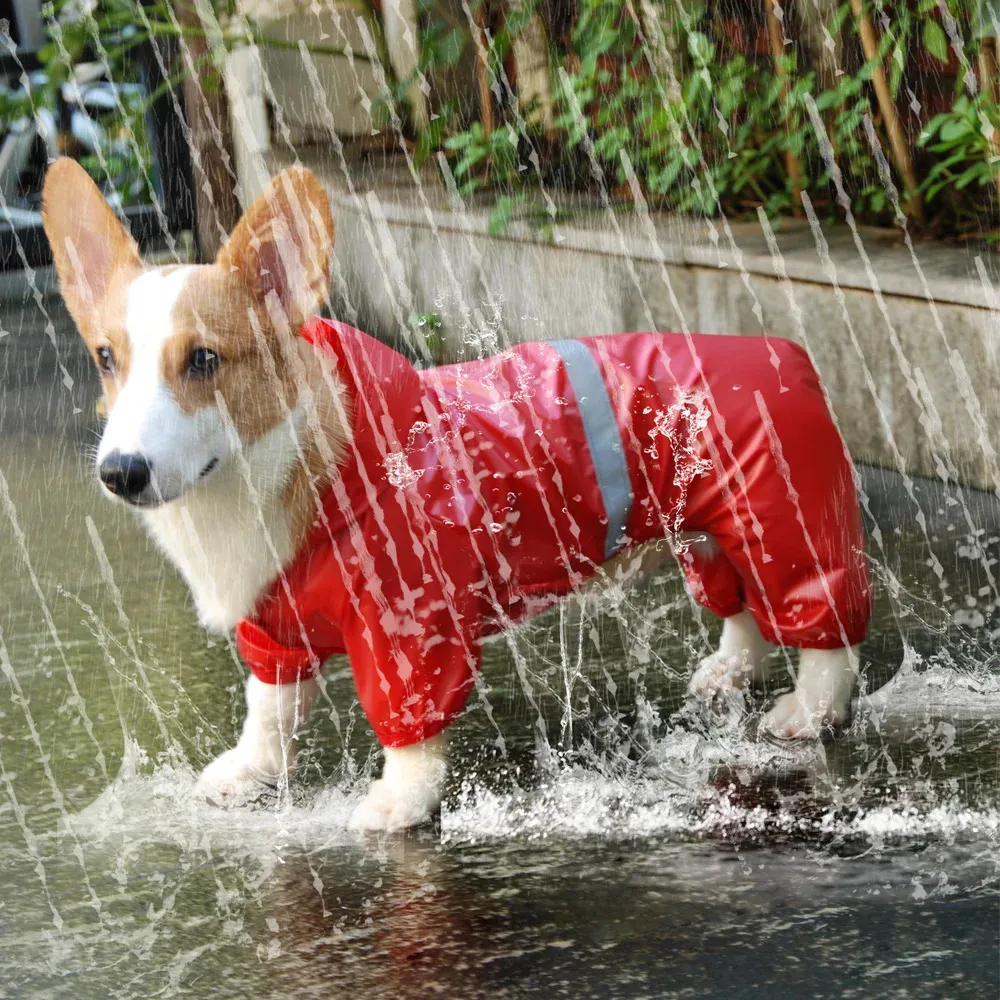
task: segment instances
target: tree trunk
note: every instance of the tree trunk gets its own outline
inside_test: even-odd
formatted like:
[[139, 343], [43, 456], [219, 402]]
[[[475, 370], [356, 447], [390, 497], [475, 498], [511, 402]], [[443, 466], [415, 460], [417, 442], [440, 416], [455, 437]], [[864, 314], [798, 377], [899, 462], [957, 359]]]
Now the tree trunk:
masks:
[[[903, 181], [907, 214], [919, 222], [923, 219], [922, 201], [909, 150], [909, 141], [902, 127], [885, 75], [882, 63], [875, 66], [871, 78], [890, 143], [890, 149], [894, 163]], [[857, 24], [865, 59], [873, 64], [878, 58], [878, 40], [872, 22], [863, 8], [863, 0], [850, 0]]]
[[[184, 80], [184, 99], [188, 119], [196, 203], [196, 241], [199, 259], [204, 262], [211, 262], [240, 217], [229, 103], [219, 67], [211, 60], [208, 38], [192, 32], [184, 38], [186, 73]], [[207, 34], [211, 26], [203, 24], [193, 0], [176, 0], [176, 17], [183, 27]]]

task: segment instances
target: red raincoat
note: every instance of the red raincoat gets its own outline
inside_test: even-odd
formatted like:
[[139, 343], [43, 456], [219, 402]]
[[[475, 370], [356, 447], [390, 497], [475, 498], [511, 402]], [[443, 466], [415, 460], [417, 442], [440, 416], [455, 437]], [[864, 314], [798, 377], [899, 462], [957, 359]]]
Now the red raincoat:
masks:
[[594, 573], [616, 550], [679, 531], [705, 531], [719, 543], [714, 557], [684, 551], [680, 559], [694, 598], [724, 618], [747, 607], [769, 641], [806, 648], [836, 648], [862, 641], [869, 617], [870, 593], [852, 467], [807, 354], [792, 342], [740, 336], [633, 334], [521, 345], [497, 357], [419, 371], [398, 353], [345, 324], [315, 318], [302, 329], [303, 337], [332, 354], [350, 396], [354, 437], [303, 548], [237, 628], [237, 648], [256, 676], [268, 683], [289, 683], [314, 673], [331, 654], [348, 653], [361, 703], [383, 746], [416, 744], [442, 730], [462, 709], [476, 676], [481, 637], [542, 609]]

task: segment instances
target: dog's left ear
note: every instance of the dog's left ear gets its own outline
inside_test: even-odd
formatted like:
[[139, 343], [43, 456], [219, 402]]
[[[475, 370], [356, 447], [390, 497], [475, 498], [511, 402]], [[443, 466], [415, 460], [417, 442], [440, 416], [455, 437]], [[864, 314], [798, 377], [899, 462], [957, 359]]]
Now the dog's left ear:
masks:
[[277, 175], [249, 208], [218, 255], [216, 265], [228, 271], [240, 271], [255, 298], [275, 316], [275, 307], [279, 305], [293, 332], [316, 312], [327, 294], [334, 225], [326, 192], [311, 172], [303, 167], [292, 167]]

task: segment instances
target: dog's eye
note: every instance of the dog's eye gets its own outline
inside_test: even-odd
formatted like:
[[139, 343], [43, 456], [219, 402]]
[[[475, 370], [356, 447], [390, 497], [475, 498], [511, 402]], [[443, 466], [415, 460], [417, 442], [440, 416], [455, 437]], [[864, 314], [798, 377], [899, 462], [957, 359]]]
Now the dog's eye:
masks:
[[101, 373], [107, 375], [113, 374], [115, 366], [113, 353], [110, 347], [106, 346], [97, 347], [96, 354], [98, 367]]
[[193, 349], [187, 360], [187, 374], [192, 377], [205, 378], [214, 375], [220, 365], [221, 359], [216, 352], [203, 347]]

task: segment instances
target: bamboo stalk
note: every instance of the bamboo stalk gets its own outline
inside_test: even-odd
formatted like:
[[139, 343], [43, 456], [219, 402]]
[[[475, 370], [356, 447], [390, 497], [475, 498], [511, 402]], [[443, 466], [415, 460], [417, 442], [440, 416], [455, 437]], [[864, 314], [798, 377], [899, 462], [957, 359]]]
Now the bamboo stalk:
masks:
[[[788, 81], [782, 66], [782, 61], [784, 54], [784, 44], [783, 29], [777, 13], [778, 0], [766, 0], [766, 17], [772, 57], [774, 62], [775, 71], [782, 80], [782, 94], [787, 108], [790, 90]], [[802, 171], [797, 157], [791, 148], [786, 148], [784, 155], [786, 170], [791, 183], [792, 193], [793, 213], [797, 216], [801, 216], [803, 212], [800, 202], [802, 187]], [[791, 134], [790, 123], [785, 119], [786, 131]]]
[[[889, 139], [893, 160], [903, 180], [907, 203], [907, 214], [919, 221], [923, 220], [923, 207], [906, 137], [881, 64], [876, 64], [873, 71], [872, 80]], [[857, 22], [863, 52], [867, 62], [875, 63], [878, 58], [878, 43], [872, 22], [863, 9], [863, 0], [851, 0], [851, 6]]]
[[482, 0], [475, 12], [475, 21], [477, 33], [476, 44], [476, 75], [479, 94], [482, 124], [484, 133], [488, 135], [494, 130], [495, 124], [492, 95], [489, 78], [487, 21], [486, 0]]

